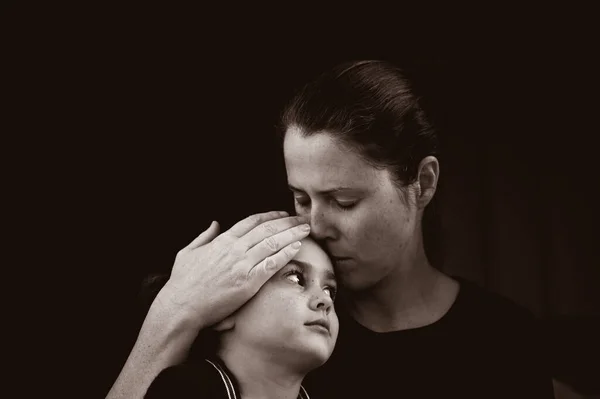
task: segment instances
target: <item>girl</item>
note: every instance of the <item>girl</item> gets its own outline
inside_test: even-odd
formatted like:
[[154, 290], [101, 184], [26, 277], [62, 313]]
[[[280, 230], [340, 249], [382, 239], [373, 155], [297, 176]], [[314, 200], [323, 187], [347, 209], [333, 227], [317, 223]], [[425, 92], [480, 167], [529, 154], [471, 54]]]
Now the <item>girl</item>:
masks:
[[218, 332], [217, 352], [208, 358], [198, 362], [193, 358], [181, 365], [168, 368], [160, 373], [151, 385], [145, 397], [152, 398], [277, 398], [283, 399], [310, 398], [301, 383], [307, 373], [325, 363], [332, 353], [338, 335], [338, 321], [333, 304], [336, 292], [336, 283], [332, 265], [325, 253], [313, 240], [307, 238], [302, 241], [302, 247], [296, 256], [261, 287], [257, 294], [237, 311], [212, 328]]

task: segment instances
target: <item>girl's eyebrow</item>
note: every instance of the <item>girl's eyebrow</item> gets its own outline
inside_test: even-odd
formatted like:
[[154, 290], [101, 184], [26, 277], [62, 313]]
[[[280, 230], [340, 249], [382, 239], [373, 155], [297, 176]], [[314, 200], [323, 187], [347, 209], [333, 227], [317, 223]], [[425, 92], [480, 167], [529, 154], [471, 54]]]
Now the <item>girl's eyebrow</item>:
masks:
[[[293, 259], [288, 262], [294, 264], [301, 268], [303, 272], [305, 272], [313, 269], [314, 267], [309, 263]], [[329, 269], [328, 269], [324, 271], [324, 275], [325, 279], [336, 281], [337, 281], [335, 275], [333, 271]]]

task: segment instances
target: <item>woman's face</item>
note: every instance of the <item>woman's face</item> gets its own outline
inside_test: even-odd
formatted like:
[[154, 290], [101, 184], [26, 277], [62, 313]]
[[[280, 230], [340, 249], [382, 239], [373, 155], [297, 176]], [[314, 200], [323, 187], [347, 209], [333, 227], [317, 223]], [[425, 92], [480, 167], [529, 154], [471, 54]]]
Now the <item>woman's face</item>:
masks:
[[419, 244], [420, 237], [417, 231], [418, 211], [412, 190], [400, 190], [395, 186], [387, 169], [377, 169], [368, 164], [354, 152], [325, 132], [302, 138], [299, 129], [292, 127], [285, 132], [284, 153], [289, 187], [294, 194], [296, 213], [310, 217], [311, 235], [322, 244], [332, 258], [338, 281], [351, 291], [363, 290], [373, 287], [393, 272], [401, 269]]

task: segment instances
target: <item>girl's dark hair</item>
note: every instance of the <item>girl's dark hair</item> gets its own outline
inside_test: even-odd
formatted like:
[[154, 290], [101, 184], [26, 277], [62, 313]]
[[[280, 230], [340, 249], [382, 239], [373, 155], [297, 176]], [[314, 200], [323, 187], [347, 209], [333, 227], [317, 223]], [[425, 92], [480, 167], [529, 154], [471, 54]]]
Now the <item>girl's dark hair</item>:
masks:
[[[439, 141], [433, 126], [428, 120], [407, 78], [401, 69], [385, 61], [372, 60], [348, 62], [338, 65], [301, 89], [284, 110], [279, 131], [282, 139], [288, 127], [296, 126], [305, 137], [325, 131], [353, 150], [368, 163], [377, 168], [387, 168], [392, 174], [398, 187], [403, 187], [417, 180], [419, 163], [428, 155], [439, 157]], [[431, 263], [438, 266], [441, 262], [440, 227], [434, 200], [425, 209], [423, 220], [424, 247]]]

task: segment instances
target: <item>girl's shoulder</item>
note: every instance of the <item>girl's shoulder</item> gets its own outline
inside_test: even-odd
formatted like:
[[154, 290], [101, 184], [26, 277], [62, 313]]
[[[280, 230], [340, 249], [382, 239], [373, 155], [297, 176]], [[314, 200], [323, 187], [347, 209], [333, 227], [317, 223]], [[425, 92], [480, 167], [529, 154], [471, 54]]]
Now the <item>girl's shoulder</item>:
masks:
[[[185, 398], [206, 399], [241, 399], [239, 386], [233, 375], [227, 368], [224, 363], [217, 358], [208, 358], [201, 361], [169, 367], [161, 372], [152, 383], [145, 397], [150, 399], [167, 398], [181, 399]], [[301, 387], [298, 399], [310, 399], [305, 389]]]
[[230, 375], [220, 369], [220, 365], [217, 360], [205, 359], [202, 361], [190, 362], [179, 365], [169, 367], [160, 372], [158, 376], [154, 379], [147, 392], [145, 398], [151, 399], [168, 398], [194, 398], [199, 399], [206, 398], [215, 399], [235, 397], [235, 393], [230, 391], [235, 389]]

